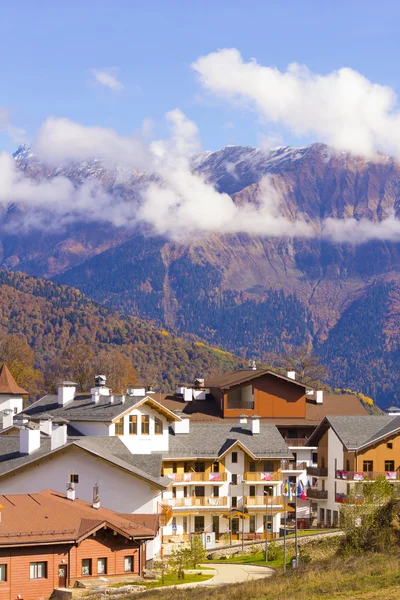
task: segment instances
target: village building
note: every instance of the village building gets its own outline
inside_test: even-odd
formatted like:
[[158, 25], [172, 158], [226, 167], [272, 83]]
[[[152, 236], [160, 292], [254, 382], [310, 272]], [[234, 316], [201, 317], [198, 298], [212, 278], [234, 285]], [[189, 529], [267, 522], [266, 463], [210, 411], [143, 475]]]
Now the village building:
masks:
[[91, 504], [75, 498], [75, 491], [71, 488], [66, 495], [50, 490], [29, 494], [0, 494], [0, 599], [5, 600], [36, 600], [50, 596], [55, 588], [72, 587], [77, 580], [82, 582], [98, 577], [106, 577], [142, 575], [145, 564], [145, 546], [156, 534], [158, 526], [156, 520], [148, 515], [121, 514], [101, 507], [96, 497]]
[[318, 525], [330, 527], [339, 525], [340, 505], [347, 502], [349, 494], [356, 481], [374, 481], [379, 474], [397, 486], [400, 482], [400, 417], [384, 415], [380, 416], [326, 416], [308, 441], [318, 447], [318, 464], [307, 469], [308, 474], [315, 480], [316, 484], [307, 490], [307, 496], [318, 504]]

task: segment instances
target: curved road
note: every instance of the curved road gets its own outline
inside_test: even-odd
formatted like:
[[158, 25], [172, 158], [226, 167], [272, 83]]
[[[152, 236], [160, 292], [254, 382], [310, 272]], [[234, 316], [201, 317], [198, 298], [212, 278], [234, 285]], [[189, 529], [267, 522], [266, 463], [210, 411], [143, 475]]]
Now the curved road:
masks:
[[195, 587], [200, 585], [203, 586], [220, 586], [229, 584], [246, 582], [246, 581], [270, 577], [274, 574], [274, 570], [268, 567], [239, 564], [221, 564], [212, 563], [205, 565], [201, 565], [204, 569], [204, 573], [208, 572], [215, 571], [215, 576], [211, 579], [203, 582], [183, 584], [179, 585], [179, 587]]

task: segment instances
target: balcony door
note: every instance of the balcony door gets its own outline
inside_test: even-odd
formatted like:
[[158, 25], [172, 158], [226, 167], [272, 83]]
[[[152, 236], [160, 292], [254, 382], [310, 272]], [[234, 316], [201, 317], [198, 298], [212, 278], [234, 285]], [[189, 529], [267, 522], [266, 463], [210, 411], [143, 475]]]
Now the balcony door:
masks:
[[218, 539], [219, 533], [219, 517], [217, 516], [213, 516], [212, 519], [212, 529], [215, 534], [216, 534], [216, 538]]
[[204, 530], [205, 526], [205, 522], [204, 516], [195, 516], [194, 519], [194, 523], [195, 533], [202, 533]]

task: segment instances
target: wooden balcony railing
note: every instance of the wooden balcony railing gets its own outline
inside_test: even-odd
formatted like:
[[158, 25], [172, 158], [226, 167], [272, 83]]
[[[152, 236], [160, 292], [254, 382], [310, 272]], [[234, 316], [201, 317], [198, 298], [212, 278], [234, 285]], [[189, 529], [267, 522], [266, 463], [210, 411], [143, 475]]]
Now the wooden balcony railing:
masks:
[[282, 480], [282, 474], [277, 471], [271, 471], [269, 472], [245, 472], [244, 476], [246, 482], [255, 482], [266, 483], [269, 481], [278, 481]]
[[307, 466], [307, 462], [302, 462], [288, 461], [284, 460], [286, 461], [282, 461], [282, 470], [285, 471], [296, 471], [294, 470], [302, 471], [306, 470]]
[[285, 437], [287, 436], [284, 437], [286, 444], [290, 447], [302, 447], [306, 446], [309, 438], [308, 437], [296, 438]]
[[307, 475], [313, 476], [316, 477], [327, 477], [328, 475], [328, 469], [326, 468], [316, 467], [311, 466], [307, 467]]
[[307, 498], [321, 500], [327, 500], [328, 498], [328, 494], [327, 490], [322, 490], [314, 488], [308, 488], [307, 491]]
[[351, 481], [374, 481], [378, 476], [382, 476], [389, 480], [400, 480], [400, 471], [375, 472], [373, 471], [357, 471], [359, 472], [352, 471], [336, 470], [336, 478], [339, 479]]
[[227, 473], [225, 472], [218, 473], [210, 472], [188, 472], [184, 473], [172, 473], [164, 475], [168, 477], [177, 483], [204, 482], [214, 483], [223, 482], [227, 480]]
[[160, 518], [160, 525], [162, 526], [166, 526], [171, 520], [173, 516], [173, 514], [172, 507], [166, 504], [164, 504], [158, 503]]
[[186, 507], [199, 506], [208, 507], [227, 506], [227, 497], [191, 497], [181, 498], [175, 498], [164, 500], [164, 504], [170, 507], [176, 508], [179, 507]]
[[266, 506], [268, 503], [268, 506], [282, 506], [284, 503], [284, 499], [280, 496], [269, 496], [266, 495], [262, 496], [245, 496], [245, 505], [250, 506]]

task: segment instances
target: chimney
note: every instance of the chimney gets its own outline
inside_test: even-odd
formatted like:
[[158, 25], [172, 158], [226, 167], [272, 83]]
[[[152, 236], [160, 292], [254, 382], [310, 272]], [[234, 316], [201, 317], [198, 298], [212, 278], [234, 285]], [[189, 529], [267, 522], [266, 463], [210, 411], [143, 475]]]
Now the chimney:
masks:
[[40, 448], [40, 428], [34, 429], [29, 425], [24, 428], [20, 429], [20, 453], [29, 455]]
[[175, 421], [172, 423], [172, 427], [174, 431], [175, 434], [185, 434], [190, 433], [190, 419], [185, 415], [178, 415], [182, 419], [179, 421]]
[[59, 421], [53, 421], [52, 429], [51, 434], [51, 450], [54, 450], [65, 445], [67, 442], [67, 425], [66, 421], [60, 419]]
[[291, 371], [287, 371], [286, 373], [286, 377], [293, 380], [296, 380], [296, 371], [292, 371], [294, 370]]
[[95, 387], [91, 388], [92, 401], [97, 404], [100, 396], [109, 396], [111, 391], [108, 387], [105, 386], [106, 380], [106, 375], [95, 375], [94, 379], [95, 381]]
[[100, 396], [99, 391], [95, 388], [94, 388], [90, 391], [92, 391], [92, 399], [93, 403], [97, 404], [99, 401]]
[[155, 394], [154, 390], [152, 385], [149, 385], [147, 390], [147, 394], [151, 394], [149, 395]]
[[9, 427], [13, 427], [14, 418], [14, 414], [13, 410], [7, 408], [4, 412], [2, 419], [3, 430]]
[[250, 360], [252, 361], [249, 361], [248, 368], [250, 370], [255, 370], [253, 371], [257, 370], [256, 362], [254, 360]]
[[243, 414], [242, 414], [240, 415], [239, 415], [238, 419], [238, 423], [241, 424], [246, 424], [247, 422], [247, 416]]
[[251, 427], [252, 435], [255, 435], [260, 433], [260, 417], [257, 415], [253, 415], [251, 418]]
[[316, 403], [319, 404], [323, 404], [323, 390], [316, 390], [315, 395]]
[[121, 404], [124, 404], [125, 402], [125, 395], [122, 395], [121, 398]]
[[49, 415], [49, 417], [42, 416], [44, 417], [39, 420], [39, 425], [41, 432], [42, 432], [50, 436], [51, 436], [52, 432], [52, 419]]
[[99, 486], [100, 485], [96, 484], [93, 489], [93, 500], [92, 507], [99, 510], [100, 506], [99, 487]]
[[114, 396], [112, 393], [110, 396], [110, 404], [114, 404], [115, 400]]
[[72, 483], [68, 483], [67, 486], [67, 499], [74, 501], [76, 496], [75, 487], [76, 486]]
[[77, 384], [73, 382], [69, 381], [63, 381], [58, 384], [58, 405], [62, 407], [74, 399]]

